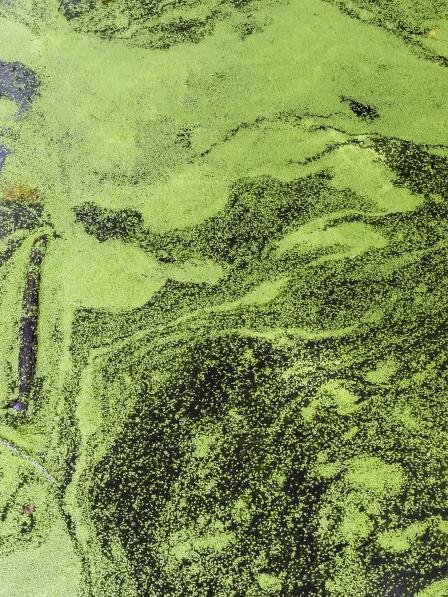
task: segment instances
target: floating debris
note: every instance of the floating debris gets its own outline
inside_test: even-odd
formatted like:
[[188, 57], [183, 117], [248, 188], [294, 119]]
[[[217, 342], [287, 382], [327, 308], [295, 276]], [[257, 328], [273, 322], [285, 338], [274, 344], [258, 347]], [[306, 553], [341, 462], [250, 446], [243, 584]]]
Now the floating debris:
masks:
[[36, 509], [35, 505], [33, 504], [25, 504], [22, 509], [22, 514], [26, 516], [31, 517], [34, 513]]
[[48, 240], [47, 235], [38, 239], [35, 243], [31, 254], [27, 279], [24, 294], [23, 305], [24, 313], [21, 326], [19, 360], [19, 391], [21, 396], [29, 396], [31, 392], [34, 380], [37, 360], [37, 347], [38, 343], [37, 334], [38, 307], [39, 299], [39, 291], [41, 267], [44, 254]]
[[17, 412], [23, 412], [27, 410], [29, 405], [25, 402], [21, 400], [15, 400], [10, 404], [11, 408]]

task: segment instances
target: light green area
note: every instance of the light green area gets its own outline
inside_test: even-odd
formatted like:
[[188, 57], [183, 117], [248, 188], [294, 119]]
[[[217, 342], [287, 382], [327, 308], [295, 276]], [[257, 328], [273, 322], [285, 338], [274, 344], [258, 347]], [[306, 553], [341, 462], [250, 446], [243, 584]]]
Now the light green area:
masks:
[[214, 444], [217, 440], [217, 437], [211, 434], [206, 434], [200, 433], [195, 436], [193, 441], [194, 447], [194, 454], [198, 459], [205, 458], [210, 454]]
[[234, 538], [233, 534], [223, 530], [221, 523], [218, 522], [210, 525], [208, 532], [199, 536], [190, 530], [185, 530], [185, 532], [170, 538], [172, 544], [171, 551], [172, 554], [177, 560], [190, 559], [194, 553], [198, 553], [209, 550], [215, 552], [219, 552], [225, 549]]
[[424, 522], [418, 522], [408, 526], [407, 528], [393, 531], [386, 531], [380, 534], [377, 539], [379, 545], [385, 550], [395, 553], [403, 552], [409, 549], [413, 540], [417, 537], [421, 536], [425, 531], [427, 526]]
[[218, 282], [224, 275], [224, 269], [217, 263], [211, 260], [207, 260], [187, 260], [178, 265], [168, 265], [160, 268], [163, 273], [169, 278], [171, 278], [181, 282], [188, 282], [214, 284]]
[[284, 288], [288, 281], [288, 277], [284, 278], [280, 278], [276, 280], [263, 282], [250, 291], [232, 305], [229, 305], [229, 308], [237, 304], [250, 306], [251, 305], [262, 304], [267, 303], [275, 299], [281, 292], [282, 288]]
[[442, 20], [437, 20], [428, 30], [426, 36], [423, 41], [424, 45], [433, 52], [442, 56], [448, 56], [448, 19], [446, 18]]
[[362, 564], [355, 550], [350, 546], [344, 549], [337, 561], [339, 565], [335, 574], [330, 578], [326, 580], [325, 585], [326, 590], [333, 596], [338, 597], [357, 597], [361, 595], [368, 595], [368, 582], [363, 573]]
[[387, 360], [379, 363], [376, 368], [371, 370], [366, 373], [365, 377], [369, 382], [381, 384], [387, 382], [394, 373], [397, 367], [395, 362], [392, 360]]
[[277, 252], [280, 255], [287, 251], [299, 246], [302, 251], [309, 251], [318, 248], [326, 248], [335, 247], [335, 249], [343, 247], [348, 249], [345, 251], [336, 251], [332, 254], [332, 258], [337, 259], [347, 257], [355, 257], [370, 249], [381, 248], [387, 245], [387, 240], [375, 231], [372, 227], [365, 224], [356, 222], [344, 223], [331, 227], [319, 229], [319, 224], [315, 222], [311, 222], [304, 225], [299, 229], [291, 233], [280, 241]]
[[11, 125], [14, 121], [14, 117], [17, 111], [17, 107], [14, 101], [4, 97], [0, 98], [0, 125], [3, 126]]
[[112, 240], [102, 243], [81, 231], [75, 242], [60, 240], [51, 244], [45, 267], [49, 275], [46, 279], [46, 283], [62, 287], [69, 305], [78, 306], [95, 307], [101, 309], [116, 310], [137, 307], [146, 302], [162, 286], [166, 279], [160, 270], [155, 259], [140, 249], [131, 245], [124, 245], [118, 241]]
[[[359, 147], [345, 146], [337, 150], [336, 154], [329, 165], [334, 168], [335, 174], [331, 184], [340, 189], [349, 188], [361, 195], [368, 197], [377, 208], [386, 211], [395, 212], [408, 211], [414, 209], [422, 203], [422, 198], [413, 194], [407, 189], [394, 187], [390, 172], [386, 166], [380, 162], [379, 157], [371, 149], [360, 149]], [[367, 177], [359, 176], [360, 172], [369, 172]]]
[[341, 464], [336, 462], [332, 463], [321, 463], [316, 466], [316, 471], [317, 475], [326, 478], [331, 478], [340, 472], [341, 468]]
[[412, 411], [411, 407], [404, 405], [406, 406], [397, 406], [394, 411], [393, 416], [403, 425], [409, 429], [416, 430], [421, 428], [421, 424], [416, 413]]
[[318, 397], [312, 400], [308, 406], [302, 408], [302, 415], [305, 421], [310, 423], [316, 415], [319, 408], [326, 407], [334, 405], [338, 414], [342, 416], [351, 414], [360, 407], [357, 403], [360, 398], [344, 386], [342, 381], [338, 380], [332, 380], [324, 384], [320, 389]]
[[400, 466], [398, 465], [387, 464], [376, 457], [354, 459], [346, 475], [346, 479], [349, 484], [356, 488], [369, 491], [380, 494], [392, 495], [399, 492], [404, 482], [404, 476]]
[[[374, 457], [354, 457], [342, 466], [342, 463], [323, 463], [318, 465], [316, 472], [327, 478], [339, 474], [338, 479], [333, 482], [323, 501], [319, 514], [319, 527], [318, 534], [323, 544], [328, 546], [340, 543], [346, 546], [343, 553], [339, 556], [336, 572], [336, 578], [327, 580], [327, 587], [331, 589], [331, 594], [342, 595], [343, 588], [351, 595], [355, 596], [353, 580], [367, 588], [368, 580], [366, 574], [358, 575], [362, 565], [357, 548], [369, 539], [381, 518], [381, 514], [388, 500], [399, 492], [404, 482], [403, 474], [399, 466], [389, 465]], [[342, 480], [340, 474], [344, 467], [346, 469]], [[332, 515], [335, 511], [339, 512], [336, 520]]]
[[264, 573], [258, 574], [258, 584], [262, 590], [268, 593], [274, 593], [278, 594], [281, 589], [281, 580], [277, 576]]
[[0, 576], [1, 580], [0, 593], [2, 597], [57, 597], [65, 596], [72, 597], [78, 595], [81, 573], [79, 561], [73, 550], [73, 546], [62, 524], [59, 520], [51, 529], [48, 535], [39, 546], [33, 546], [17, 548], [9, 555], [3, 555], [0, 559]]
[[[80, 580], [80, 564], [57, 508], [53, 485], [37, 471], [19, 453], [15, 453], [0, 445], [0, 503], [5, 504], [0, 529], [0, 595], [18, 597], [25, 594], [40, 597], [56, 597], [61, 594], [76, 595]], [[17, 529], [28, 520], [21, 511], [25, 504], [32, 504], [35, 509], [33, 516], [33, 534], [40, 539], [38, 545], [29, 542], [26, 535], [17, 535]]]
[[434, 582], [429, 586], [424, 589], [417, 594], [418, 597], [445, 597], [448, 593], [448, 579], [442, 579]]

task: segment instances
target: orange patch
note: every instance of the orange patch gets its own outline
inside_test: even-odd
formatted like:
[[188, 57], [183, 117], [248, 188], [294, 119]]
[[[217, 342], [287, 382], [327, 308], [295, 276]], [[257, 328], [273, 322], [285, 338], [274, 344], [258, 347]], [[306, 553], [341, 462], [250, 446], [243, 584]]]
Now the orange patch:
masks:
[[3, 199], [10, 200], [21, 201], [29, 203], [37, 202], [39, 199], [39, 192], [37, 188], [20, 185], [16, 186], [13, 186], [3, 189]]

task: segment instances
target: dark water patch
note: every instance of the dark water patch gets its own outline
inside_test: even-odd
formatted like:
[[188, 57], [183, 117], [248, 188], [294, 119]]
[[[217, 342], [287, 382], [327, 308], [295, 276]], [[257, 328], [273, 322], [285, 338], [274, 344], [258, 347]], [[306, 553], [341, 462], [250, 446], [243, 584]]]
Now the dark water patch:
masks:
[[[152, 49], [166, 49], [182, 43], [198, 43], [208, 34], [212, 32], [217, 23], [227, 17], [229, 9], [246, 11], [252, 0], [245, 1], [225, 0], [217, 7], [209, 4], [204, 0], [197, 2], [205, 8], [200, 18], [179, 15], [179, 10], [183, 8], [187, 10], [192, 6], [188, 0], [176, 0], [176, 2], [163, 3], [155, 0], [134, 0], [127, 2], [116, 0], [108, 2], [91, 0], [62, 0], [60, 5], [62, 13], [75, 29], [106, 39], [122, 39], [126, 43]], [[133, 27], [133, 34], [129, 36], [130, 27]], [[123, 26], [124, 19], [129, 25]]]
[[3, 96], [14, 101], [18, 104], [20, 113], [28, 110], [34, 97], [38, 93], [39, 83], [37, 75], [29, 68], [19, 62], [10, 62], [0, 61], [0, 97]]
[[197, 227], [196, 236], [204, 254], [221, 262], [232, 264], [240, 268], [258, 262], [265, 248], [282, 235], [287, 229], [304, 221], [310, 213], [311, 200], [325, 192], [325, 182], [319, 174], [302, 179], [298, 179], [287, 183], [268, 177], [238, 181], [234, 186], [233, 191], [225, 210]]
[[42, 223], [43, 208], [41, 204], [25, 205], [18, 201], [0, 201], [0, 239], [6, 237], [19, 229], [31, 230]]
[[377, 110], [374, 106], [369, 104], [365, 104], [352, 98], [342, 97], [341, 101], [348, 103], [350, 109], [357, 117], [368, 121], [372, 121], [379, 118], [379, 114]]
[[[375, 582], [374, 587], [385, 597], [413, 597], [436, 581], [443, 580], [448, 572], [448, 565], [442, 565], [426, 572], [414, 568], [412, 564], [408, 564], [408, 568], [395, 570], [391, 571], [387, 571]], [[386, 571], [390, 565], [385, 565]]]
[[[387, 165], [398, 175], [398, 183], [406, 186], [413, 192], [428, 197], [432, 194], [438, 194], [448, 201], [448, 157], [438, 155], [433, 151], [437, 149], [398, 139], [379, 138], [373, 141], [375, 148], [383, 155]], [[439, 204], [436, 209], [441, 210], [446, 209], [446, 204]], [[448, 151], [448, 145], [444, 148]]]
[[0, 266], [4, 265], [13, 255], [18, 247], [22, 244], [23, 240], [8, 240], [6, 250], [0, 252]]
[[[312, 524], [295, 522], [294, 532], [286, 534], [281, 531], [297, 503], [308, 504], [310, 518], [319, 503], [319, 496], [325, 489], [325, 484], [315, 484], [307, 479], [302, 451], [297, 447], [302, 435], [301, 424], [296, 417], [297, 429], [287, 438], [270, 434], [270, 427], [278, 415], [278, 384], [271, 381], [285, 368], [286, 353], [271, 348], [268, 342], [229, 336], [224, 338], [187, 345], [159, 357], [177, 371], [176, 375], [159, 392], [151, 389], [151, 368], [134, 371], [133, 378], [141, 392], [141, 398], [123, 433], [107, 456], [97, 465], [91, 492], [92, 508], [99, 533], [107, 550], [116, 528], [133, 567], [135, 580], [143, 594], [157, 592], [162, 587], [188, 587], [192, 591], [218, 592], [223, 589], [223, 576], [190, 571], [194, 557], [175, 564], [174, 577], [169, 573], [160, 554], [160, 529], [182, 532], [183, 520], [194, 522], [210, 513], [225, 513], [226, 525], [238, 538], [229, 551], [210, 556], [210, 567], [226, 571], [225, 576], [236, 574], [232, 586], [241, 588], [242, 594], [254, 584], [257, 571], [253, 564], [260, 553], [268, 553], [274, 541], [277, 547], [267, 563], [270, 570], [281, 571], [287, 564], [290, 568], [288, 581], [293, 583], [315, 565]], [[206, 429], [209, 424], [217, 424], [222, 434], [213, 445], [210, 464], [213, 482], [207, 490], [196, 471], [191, 449], [192, 429]], [[250, 498], [250, 524], [232, 518], [231, 510], [235, 501], [246, 492]], [[286, 467], [289, 472], [286, 477], [287, 491], [271, 489], [270, 477]], [[176, 494], [185, 504], [176, 508]], [[300, 586], [314, 586], [308, 578]], [[143, 565], [149, 566], [151, 572], [143, 573]], [[295, 455], [292, 464], [285, 455]], [[167, 521], [166, 512], [172, 513]]]
[[69, 20], [75, 19], [79, 17], [87, 10], [93, 10], [98, 3], [94, 0], [61, 0], [60, 5], [61, 9], [65, 17]]
[[8, 156], [11, 152], [6, 146], [2, 145], [0, 145], [0, 172], [3, 167]]
[[86, 202], [74, 208], [76, 218], [84, 227], [87, 233], [95, 237], [101, 242], [108, 240], [112, 238], [117, 238], [124, 242], [132, 242], [141, 235], [144, 229], [144, 219], [140, 212], [127, 208], [120, 210], [112, 210], [102, 207], [90, 202]]

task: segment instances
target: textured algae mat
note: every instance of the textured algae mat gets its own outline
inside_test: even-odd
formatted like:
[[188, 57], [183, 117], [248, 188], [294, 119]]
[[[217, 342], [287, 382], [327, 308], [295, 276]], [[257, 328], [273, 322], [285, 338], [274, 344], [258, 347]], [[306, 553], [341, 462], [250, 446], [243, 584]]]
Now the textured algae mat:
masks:
[[318, 596], [351, 597], [448, 597], [447, 261], [448, 245], [448, 0], [0, 0], [0, 597]]

